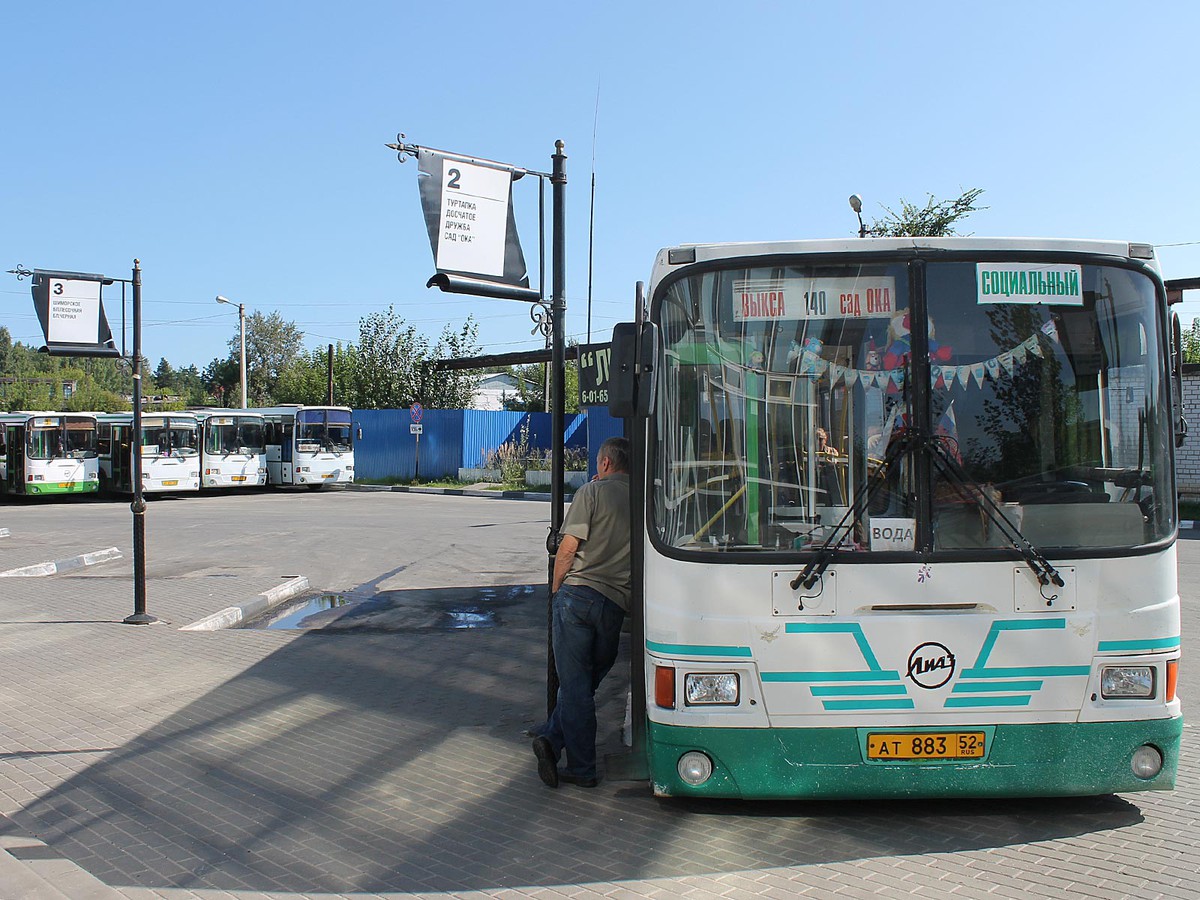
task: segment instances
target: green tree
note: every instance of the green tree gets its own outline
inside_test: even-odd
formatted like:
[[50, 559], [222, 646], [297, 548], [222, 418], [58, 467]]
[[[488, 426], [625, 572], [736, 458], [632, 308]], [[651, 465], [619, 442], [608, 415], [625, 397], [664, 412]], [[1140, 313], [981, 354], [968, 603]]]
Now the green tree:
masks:
[[459, 371], [435, 370], [431, 363], [438, 359], [466, 358], [478, 354], [477, 324], [471, 316], [457, 332], [447, 325], [437, 343], [431, 347], [429, 339], [403, 320], [390, 305], [386, 311], [370, 314], [360, 320], [360, 339], [354, 359], [354, 394], [359, 408], [405, 408], [418, 401], [433, 408], [462, 408], [467, 407], [478, 384], [478, 375]]
[[1200, 318], [1194, 320], [1189, 328], [1181, 333], [1182, 340], [1183, 362], [1188, 363], [1200, 363]]
[[972, 188], [965, 191], [955, 199], [938, 201], [931, 193], [924, 207], [920, 207], [901, 198], [899, 213], [884, 205], [885, 216], [872, 222], [868, 230], [873, 237], [899, 237], [912, 236], [935, 237], [956, 235], [954, 224], [974, 212], [989, 208], [974, 205], [984, 190], [979, 188]]
[[[281, 375], [277, 388], [277, 402], [282, 403], [323, 404], [328, 398], [329, 362], [327, 350], [317, 349], [300, 358]], [[355, 376], [357, 351], [353, 344], [341, 345], [335, 345], [333, 361], [334, 405], [359, 407]]]
[[205, 368], [200, 376], [205, 391], [219, 406], [240, 406], [240, 365], [237, 359], [225, 359], [215, 358]]
[[[248, 403], [252, 406], [268, 406], [274, 404], [276, 387], [283, 373], [300, 358], [304, 351], [302, 333], [293, 322], [285, 321], [277, 310], [268, 315], [257, 311], [245, 317], [247, 385]], [[240, 401], [240, 335], [236, 333], [229, 341], [230, 359], [238, 372]]]
[[[506, 371], [518, 380], [517, 396], [505, 401], [505, 409], [525, 412], [548, 411], [546, 400], [546, 384], [548, 365], [535, 363], [528, 365], [509, 367]], [[565, 393], [564, 412], [569, 413], [579, 412], [579, 374], [577, 361], [569, 359], [565, 363], [564, 375]], [[578, 342], [570, 341], [569, 346], [575, 347]]]

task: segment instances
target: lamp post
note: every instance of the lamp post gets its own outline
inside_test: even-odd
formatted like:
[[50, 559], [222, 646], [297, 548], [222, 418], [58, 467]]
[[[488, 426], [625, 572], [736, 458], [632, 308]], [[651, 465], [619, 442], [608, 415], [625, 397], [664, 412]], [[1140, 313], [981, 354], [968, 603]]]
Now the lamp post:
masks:
[[240, 338], [240, 374], [241, 396], [241, 409], [247, 409], [247, 382], [244, 303], [235, 304], [224, 296], [216, 295], [216, 303], [238, 306]]
[[855, 193], [849, 196], [849, 203], [852, 209], [857, 214], [859, 225], [859, 238], [865, 238], [870, 231], [864, 224], [861, 216], [862, 202], [861, 197]]

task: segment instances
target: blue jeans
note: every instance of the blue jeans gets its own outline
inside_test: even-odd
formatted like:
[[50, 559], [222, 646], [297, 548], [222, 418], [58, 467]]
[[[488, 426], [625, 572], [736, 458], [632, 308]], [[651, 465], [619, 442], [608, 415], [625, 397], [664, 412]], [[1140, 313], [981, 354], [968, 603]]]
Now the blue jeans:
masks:
[[555, 665], [559, 683], [555, 708], [548, 721], [535, 731], [549, 740], [556, 754], [566, 751], [565, 773], [583, 778], [597, 778], [595, 692], [617, 658], [624, 610], [593, 588], [564, 584], [554, 596], [552, 607], [552, 636]]

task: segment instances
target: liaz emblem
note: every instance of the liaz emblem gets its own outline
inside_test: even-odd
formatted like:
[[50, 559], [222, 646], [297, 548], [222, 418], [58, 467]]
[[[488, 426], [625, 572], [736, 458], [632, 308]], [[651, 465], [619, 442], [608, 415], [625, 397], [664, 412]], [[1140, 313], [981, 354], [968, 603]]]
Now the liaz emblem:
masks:
[[954, 674], [956, 663], [955, 657], [947, 647], [937, 642], [926, 642], [915, 648], [909, 656], [907, 676], [917, 686], [926, 689], [936, 689], [946, 684]]

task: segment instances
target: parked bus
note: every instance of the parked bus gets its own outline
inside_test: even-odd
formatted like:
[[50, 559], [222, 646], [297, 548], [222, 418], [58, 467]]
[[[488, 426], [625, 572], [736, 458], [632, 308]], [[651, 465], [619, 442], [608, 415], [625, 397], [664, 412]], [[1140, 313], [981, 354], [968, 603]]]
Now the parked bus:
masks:
[[1180, 647], [1173, 442], [1180, 438], [1177, 333], [1150, 245], [1069, 240], [900, 238], [685, 246], [661, 251], [653, 270], [645, 322], [619, 327], [614, 338], [613, 411], [634, 419], [634, 632], [644, 676], [644, 745], [653, 789], [658, 795], [749, 798], [1057, 796], [1172, 789], [1178, 765], [1182, 720], [1176, 689]]
[[[141, 441], [142, 491], [146, 493], [195, 491], [199, 489], [199, 424], [195, 415], [189, 412], [142, 413], [141, 420]], [[132, 412], [99, 415], [99, 432], [100, 477], [105, 492], [133, 494], [133, 463], [134, 429]]]
[[95, 416], [81, 413], [36, 412], [0, 413], [0, 489], [7, 493], [31, 495], [94, 493], [99, 487], [97, 448], [97, 425]]
[[327, 485], [353, 482], [354, 456], [351, 429], [351, 410], [345, 407], [297, 405], [255, 409], [265, 417], [268, 483], [274, 485], [304, 485], [313, 490]]
[[200, 489], [259, 486], [267, 484], [267, 472], [264, 417], [260, 413], [241, 409], [207, 409], [195, 411], [201, 425]]

